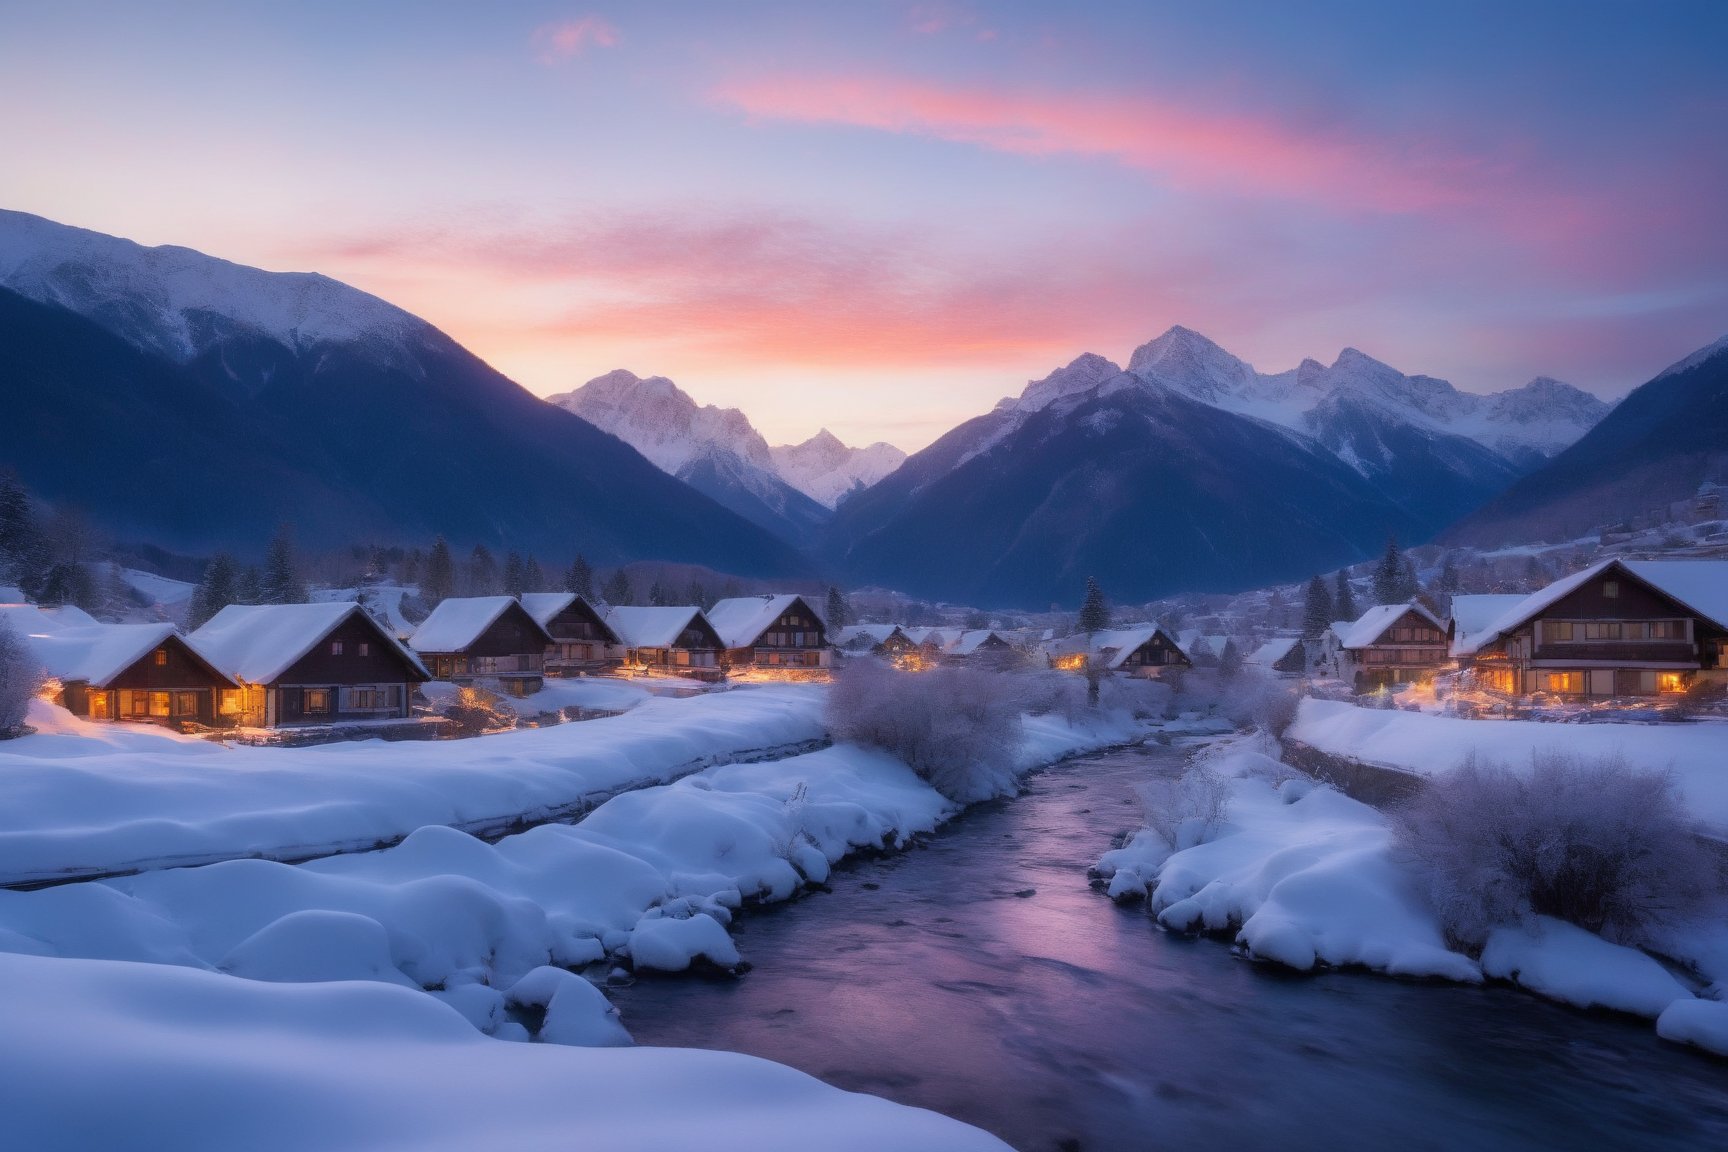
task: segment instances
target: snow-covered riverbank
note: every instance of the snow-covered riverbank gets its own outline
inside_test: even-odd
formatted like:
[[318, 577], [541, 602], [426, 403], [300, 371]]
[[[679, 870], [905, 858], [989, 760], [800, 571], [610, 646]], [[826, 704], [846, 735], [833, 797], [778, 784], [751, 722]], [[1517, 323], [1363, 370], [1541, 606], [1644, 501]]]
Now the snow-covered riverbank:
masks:
[[548, 728], [507, 732], [477, 740], [389, 743], [371, 741], [304, 748], [229, 747], [147, 726], [86, 723], [40, 701], [31, 707], [37, 734], [0, 744], [0, 884], [196, 864], [238, 857], [294, 859], [370, 848], [434, 824], [485, 832], [572, 812], [618, 791], [669, 780], [710, 765], [784, 753], [825, 739], [820, 688], [777, 684], [677, 700], [650, 699], [620, 716]]
[[[1146, 828], [1096, 866], [1115, 898], [1145, 897], [1161, 923], [1178, 931], [1229, 931], [1250, 956], [1306, 971], [1322, 965], [1355, 966], [1393, 975], [1475, 982], [1494, 977], [1579, 1007], [1602, 1007], [1658, 1019], [1662, 1035], [1728, 1053], [1728, 931], [1722, 914], [1667, 932], [1661, 951], [1684, 962], [1700, 979], [1690, 988], [1650, 955], [1541, 916], [1495, 929], [1479, 959], [1448, 948], [1439, 919], [1427, 904], [1410, 864], [1395, 851], [1392, 827], [1385, 814], [1297, 774], [1276, 759], [1277, 746], [1261, 736], [1229, 741], [1204, 753], [1185, 784], [1189, 811], [1174, 814], [1174, 845], [1168, 832]], [[1194, 805], [1196, 789], [1210, 799]]]

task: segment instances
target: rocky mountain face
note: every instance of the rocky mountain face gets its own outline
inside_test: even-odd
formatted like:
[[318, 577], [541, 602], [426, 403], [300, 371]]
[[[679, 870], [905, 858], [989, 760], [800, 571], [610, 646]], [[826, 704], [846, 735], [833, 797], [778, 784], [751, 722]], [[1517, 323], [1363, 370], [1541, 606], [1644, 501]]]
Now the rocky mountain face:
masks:
[[1569, 540], [1671, 503], [1691, 499], [1703, 483], [1728, 484], [1728, 336], [1678, 362], [1632, 392], [1584, 436], [1474, 512], [1445, 534], [1449, 541], [1486, 546], [1514, 542]]
[[264, 272], [179, 248], [154, 248], [12, 212], [0, 212], [0, 379], [7, 381], [0, 454], [43, 499], [77, 504], [113, 535], [193, 551], [224, 548], [256, 553], [284, 521], [309, 548], [372, 543], [425, 544], [442, 532], [457, 546], [525, 550], [557, 562], [581, 550], [596, 564], [657, 557], [764, 575], [804, 573], [809, 564], [779, 539], [662, 472], [634, 449], [571, 413], [551, 409], [427, 323], [377, 298], [322, 276]]
[[797, 545], [806, 545], [828, 519], [829, 509], [780, 477], [767, 443], [741, 411], [699, 404], [665, 377], [640, 378], [623, 369], [593, 379], [572, 392], [547, 397], [548, 402], [579, 416], [632, 445], [657, 466], [754, 523]]

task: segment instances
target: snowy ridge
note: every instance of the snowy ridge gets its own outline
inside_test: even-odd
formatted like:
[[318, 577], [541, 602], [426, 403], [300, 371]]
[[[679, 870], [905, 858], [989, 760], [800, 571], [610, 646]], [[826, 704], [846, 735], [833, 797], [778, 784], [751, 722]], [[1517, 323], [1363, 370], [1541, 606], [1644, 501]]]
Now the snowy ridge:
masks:
[[266, 272], [177, 246], [146, 247], [125, 239], [55, 223], [29, 214], [0, 209], [0, 285], [41, 303], [64, 307], [98, 323], [122, 339], [180, 362], [189, 361], [226, 337], [251, 331], [297, 351], [328, 343], [370, 343], [394, 346], [434, 331], [425, 322], [383, 300], [319, 274]]
[[824, 428], [801, 444], [773, 446], [770, 451], [774, 465], [782, 479], [826, 507], [833, 508], [845, 497], [873, 485], [898, 468], [907, 457], [903, 451], [885, 442], [877, 442], [864, 447], [850, 447]]
[[676, 475], [700, 457], [722, 450], [766, 473], [774, 473], [768, 445], [741, 411], [698, 404], [669, 379], [658, 376], [643, 378], [621, 368], [592, 380], [573, 391], [546, 397], [547, 401], [565, 409], [629, 443], [663, 471]]

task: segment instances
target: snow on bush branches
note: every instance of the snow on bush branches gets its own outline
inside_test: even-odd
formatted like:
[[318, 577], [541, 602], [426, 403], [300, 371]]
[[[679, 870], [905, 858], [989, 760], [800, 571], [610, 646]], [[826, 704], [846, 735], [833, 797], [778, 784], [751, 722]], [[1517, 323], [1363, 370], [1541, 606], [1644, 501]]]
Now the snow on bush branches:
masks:
[[1655, 931], [1695, 913], [1720, 887], [1717, 862], [1700, 843], [1670, 774], [1635, 771], [1618, 754], [1593, 758], [1541, 750], [1533, 753], [1528, 773], [1470, 754], [1457, 770], [1432, 780], [1396, 814], [1399, 844], [1414, 863], [1450, 941], [1471, 948], [1481, 947], [1494, 927], [1544, 915], [1566, 921], [1624, 944], [1642, 944]]

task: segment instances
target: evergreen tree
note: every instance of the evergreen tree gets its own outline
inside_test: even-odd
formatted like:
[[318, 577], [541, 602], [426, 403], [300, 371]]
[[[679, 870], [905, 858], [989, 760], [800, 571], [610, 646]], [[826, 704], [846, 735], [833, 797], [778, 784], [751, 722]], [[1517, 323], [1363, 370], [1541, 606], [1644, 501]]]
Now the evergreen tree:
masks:
[[705, 586], [699, 580], [692, 580], [688, 593], [688, 603], [706, 610], [711, 604], [708, 599]]
[[257, 566], [248, 566], [239, 576], [236, 589], [237, 603], [251, 605], [263, 603], [263, 585], [262, 574]]
[[1415, 564], [1412, 558], [1406, 553], [1401, 564], [1397, 602], [1406, 602], [1415, 600], [1422, 590]]
[[1315, 575], [1307, 587], [1303, 618], [1303, 635], [1311, 639], [1321, 637], [1335, 618], [1331, 596], [1320, 576]]
[[1339, 620], [1355, 620], [1359, 614], [1355, 603], [1347, 569], [1340, 569], [1337, 573], [1332, 607], [1335, 618]]
[[[424, 556], [419, 548], [414, 548], [404, 556], [397, 569], [397, 580], [399, 584], [406, 586], [413, 586], [418, 583], [424, 562]], [[448, 551], [446, 546], [446, 559], [448, 559]]]
[[264, 603], [275, 604], [304, 603], [308, 594], [300, 576], [292, 543], [291, 530], [285, 525], [278, 530], [268, 549], [263, 575], [262, 598]]
[[479, 596], [495, 594], [499, 586], [500, 580], [497, 562], [489, 551], [483, 545], [477, 544], [469, 556], [467, 577], [468, 595]]
[[1395, 537], [1388, 539], [1386, 551], [1374, 570], [1373, 577], [1373, 592], [1377, 604], [1394, 604], [1402, 602], [1406, 598], [1399, 596], [1404, 584], [1404, 569], [1403, 558]]
[[519, 596], [526, 588], [526, 567], [522, 556], [513, 550], [507, 553], [502, 576], [503, 592], [513, 596]]
[[424, 576], [421, 585], [422, 596], [434, 605], [453, 595], [455, 586], [455, 568], [451, 551], [445, 538], [441, 534], [436, 537], [426, 560]]
[[1240, 672], [1243, 662], [1243, 658], [1233, 639], [1227, 639], [1219, 656], [1219, 673], [1221, 678], [1227, 680], [1232, 678]]
[[40, 584], [48, 566], [45, 542], [26, 491], [16, 476], [8, 470], [0, 473], [0, 582], [10, 582], [26, 588]]
[[188, 611], [187, 628], [196, 629], [226, 607], [237, 602], [240, 578], [236, 564], [228, 554], [219, 552], [208, 563], [200, 583], [194, 593]]
[[585, 556], [579, 553], [571, 563], [565, 579], [565, 589], [591, 601], [594, 597], [593, 571]]
[[836, 586], [830, 586], [827, 593], [826, 604], [827, 627], [832, 631], [852, 624], [852, 613], [846, 598]]
[[1436, 580], [1435, 591], [1449, 601], [1458, 594], [1460, 586], [1460, 579], [1458, 570], [1452, 558], [1449, 554], [1445, 559]]
[[1077, 631], [1089, 634], [1108, 629], [1110, 621], [1110, 610], [1101, 589], [1094, 578], [1088, 577], [1083, 601], [1077, 621]]
[[1269, 595], [1267, 608], [1269, 625], [1272, 629], [1277, 630], [1286, 627], [1288, 607], [1281, 593], [1277, 590], [1273, 590]]
[[534, 592], [546, 590], [547, 582], [541, 566], [535, 557], [529, 556], [525, 563], [524, 586], [526, 591]]
[[651, 606], [661, 607], [670, 605], [670, 597], [660, 580], [656, 578], [651, 584], [649, 592], [649, 602]]
[[632, 591], [627, 573], [623, 568], [618, 568], [608, 579], [602, 589], [602, 598], [611, 606], [623, 606], [631, 604]]

